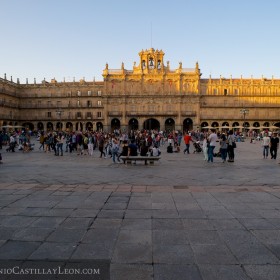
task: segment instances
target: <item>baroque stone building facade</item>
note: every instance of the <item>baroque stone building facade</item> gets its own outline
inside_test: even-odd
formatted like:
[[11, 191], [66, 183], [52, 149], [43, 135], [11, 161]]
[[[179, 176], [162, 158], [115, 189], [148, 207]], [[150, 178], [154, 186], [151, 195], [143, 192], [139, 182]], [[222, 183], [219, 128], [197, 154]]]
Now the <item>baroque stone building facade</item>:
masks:
[[32, 130], [73, 130], [84, 129], [111, 131], [117, 128], [128, 130], [132, 129], [187, 130], [193, 130], [212, 127], [233, 127], [237, 129], [261, 129], [265, 127], [280, 127], [280, 80], [273, 77], [269, 79], [263, 77], [259, 79], [247, 78], [214, 78], [202, 79], [198, 63], [192, 68], [183, 68], [180, 62], [177, 69], [170, 69], [169, 62], [164, 62], [164, 51], [151, 49], [139, 51], [139, 63], [134, 62], [133, 70], [127, 70], [122, 62], [120, 69], [110, 69], [107, 63], [103, 73], [104, 81], [87, 81], [83, 80], [70, 82], [57, 82], [56, 80], [28, 83], [13, 82], [5, 77], [0, 79], [0, 126], [10, 125], [27, 127]]

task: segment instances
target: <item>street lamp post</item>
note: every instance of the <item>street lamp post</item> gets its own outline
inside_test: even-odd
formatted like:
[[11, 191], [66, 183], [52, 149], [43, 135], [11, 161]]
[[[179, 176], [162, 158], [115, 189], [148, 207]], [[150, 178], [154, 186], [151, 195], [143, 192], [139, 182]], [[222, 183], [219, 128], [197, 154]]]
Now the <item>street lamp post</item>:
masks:
[[243, 136], [245, 137], [246, 132], [245, 129], [245, 120], [246, 116], [249, 112], [249, 109], [244, 108], [240, 110], [240, 112], [243, 116], [243, 130], [244, 128]]
[[56, 110], [56, 112], [59, 117], [60, 124], [59, 122], [60, 125], [59, 126], [60, 132], [62, 129], [61, 116], [64, 111], [60, 108]]

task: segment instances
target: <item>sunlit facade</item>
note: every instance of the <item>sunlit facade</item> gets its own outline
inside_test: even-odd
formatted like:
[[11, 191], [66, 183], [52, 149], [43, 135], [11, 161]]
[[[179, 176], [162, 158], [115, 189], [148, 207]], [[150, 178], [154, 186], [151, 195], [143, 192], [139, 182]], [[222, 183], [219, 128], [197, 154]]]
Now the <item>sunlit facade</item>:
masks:
[[21, 125], [32, 130], [101, 130], [110, 132], [115, 129], [129, 130], [134, 129], [185, 130], [194, 130], [212, 127], [220, 128], [231, 127], [241, 130], [245, 125], [246, 129], [262, 129], [266, 127], [280, 127], [280, 80], [273, 77], [269, 79], [264, 77], [258, 79], [241, 77], [237, 78], [214, 78], [202, 79], [198, 63], [192, 68], [183, 68], [181, 61], [176, 69], [170, 69], [169, 62], [164, 61], [164, 51], [152, 49], [139, 51], [139, 63], [134, 62], [132, 69], [127, 70], [122, 62], [120, 69], [112, 69], [106, 64], [103, 74], [103, 81], [88, 81], [82, 80], [69, 82], [63, 81], [59, 82], [54, 79], [49, 82], [44, 80], [39, 83], [35, 80], [31, 83], [27, 81], [23, 84], [19, 80], [15, 82], [5, 76], [0, 79], [0, 126], [10, 125], [14, 126]]

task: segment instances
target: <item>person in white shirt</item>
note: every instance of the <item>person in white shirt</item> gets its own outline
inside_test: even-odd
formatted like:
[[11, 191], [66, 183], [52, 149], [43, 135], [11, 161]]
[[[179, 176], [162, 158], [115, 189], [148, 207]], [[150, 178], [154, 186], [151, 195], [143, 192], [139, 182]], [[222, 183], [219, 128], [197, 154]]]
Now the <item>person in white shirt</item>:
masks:
[[159, 149], [155, 144], [154, 147], [152, 149], [152, 156], [159, 156], [161, 153]]
[[268, 157], [268, 153], [270, 144], [270, 136], [269, 138], [267, 133], [264, 133], [264, 136], [262, 142], [263, 140], [262, 146], [263, 144], [263, 158], [267, 158]]
[[209, 144], [208, 151], [208, 162], [213, 162], [213, 160], [214, 150], [217, 144], [217, 142], [219, 142], [217, 135], [215, 131], [215, 129], [211, 129], [211, 133], [208, 137]]

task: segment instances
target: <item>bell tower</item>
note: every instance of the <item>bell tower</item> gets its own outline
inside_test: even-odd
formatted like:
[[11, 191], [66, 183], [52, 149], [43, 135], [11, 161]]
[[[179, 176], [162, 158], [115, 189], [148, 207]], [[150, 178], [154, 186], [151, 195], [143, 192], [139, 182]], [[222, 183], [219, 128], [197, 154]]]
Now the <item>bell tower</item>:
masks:
[[150, 50], [141, 50], [143, 51], [139, 52], [140, 62], [139, 66], [144, 73], [158, 72], [162, 72], [164, 68], [164, 61], [163, 59], [165, 54], [164, 53], [162, 50], [155, 50], [152, 48], [148, 49]]

